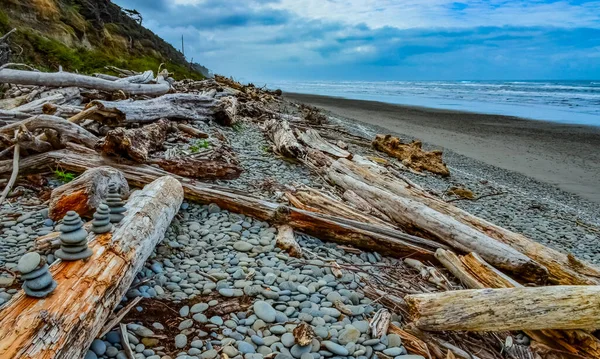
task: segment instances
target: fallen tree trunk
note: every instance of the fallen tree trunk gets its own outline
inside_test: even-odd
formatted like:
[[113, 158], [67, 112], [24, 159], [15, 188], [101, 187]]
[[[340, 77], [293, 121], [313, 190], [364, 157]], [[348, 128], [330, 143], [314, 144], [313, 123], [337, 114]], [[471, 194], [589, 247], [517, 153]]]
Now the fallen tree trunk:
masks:
[[465, 331], [541, 330], [546, 329], [600, 329], [600, 286], [548, 286], [550, 287], [466, 290], [452, 291], [428, 294], [408, 295], [404, 298], [408, 306], [409, 314], [416, 326], [423, 330], [434, 331], [456, 330]]
[[231, 96], [227, 96], [220, 99], [217, 104], [215, 109], [214, 118], [217, 123], [223, 126], [232, 126], [236, 122], [237, 108], [238, 102], [236, 97]]
[[54, 293], [42, 300], [25, 296], [22, 292], [15, 295], [3, 311], [0, 321], [0, 357], [8, 359], [42, 358], [81, 358], [104, 325], [105, 321], [120, 301], [158, 242], [162, 240], [166, 230], [182, 203], [183, 193], [180, 183], [171, 177], [162, 177], [150, 184], [131, 198], [127, 205], [127, 214], [112, 234], [108, 233], [96, 236], [90, 247], [95, 254], [87, 261], [61, 262], [52, 266], [50, 270], [58, 285]]
[[293, 158], [299, 158], [303, 151], [302, 147], [296, 139], [287, 121], [281, 121], [274, 119], [264, 121], [264, 128], [268, 136], [273, 143], [274, 144], [275, 152], [283, 156]]
[[403, 229], [409, 233], [419, 235], [423, 234], [427, 237], [444, 243], [462, 252], [478, 252], [487, 260], [498, 267], [512, 272], [536, 282], [543, 283], [547, 277], [547, 272], [544, 267], [507, 245], [495, 240], [449, 216], [432, 209], [421, 202], [398, 196], [390, 192], [363, 182], [336, 170], [332, 167], [326, 174], [335, 184], [346, 190], [351, 190], [388, 216]]
[[299, 131], [298, 138], [307, 146], [320, 151], [328, 154], [335, 158], [345, 158], [350, 159], [352, 158], [352, 154], [327, 141], [323, 140], [317, 131], [313, 129], [309, 128], [303, 132]]
[[169, 94], [148, 100], [128, 101], [130, 100], [118, 101], [93, 100], [89, 106], [98, 106], [99, 110], [98, 114], [91, 117], [102, 122], [107, 119], [116, 122], [150, 122], [165, 118], [173, 120], [206, 121], [213, 117], [215, 113], [217, 102], [212, 98], [194, 94]]
[[[296, 230], [345, 245], [351, 245], [395, 257], [411, 256], [429, 260], [434, 259], [434, 252], [439, 248], [448, 248], [443, 245], [432, 241], [408, 235], [386, 227], [369, 224], [329, 215], [305, 211], [251, 197], [244, 192], [233, 190], [229, 188], [201, 183], [191, 183], [183, 177], [175, 177], [182, 181], [186, 199], [203, 203], [215, 203], [224, 209], [244, 214], [267, 222], [288, 224]], [[122, 161], [112, 161], [108, 158], [102, 157], [90, 150], [76, 145], [69, 145], [78, 152], [67, 150], [54, 151], [25, 158], [21, 165], [21, 173], [37, 172], [51, 164], [58, 165], [65, 170], [79, 173], [98, 166], [111, 166], [121, 171], [131, 186], [141, 187], [159, 177], [171, 174], [167, 172], [149, 165], [129, 163]], [[10, 172], [12, 168], [11, 161], [0, 161], [0, 171], [5, 170]]]
[[[436, 252], [436, 258], [456, 277], [460, 279], [463, 284], [472, 289], [495, 288], [511, 288], [522, 287], [522, 285], [497, 270], [488, 264], [475, 253], [471, 253], [460, 257], [449, 251], [438, 249]], [[555, 353], [570, 353], [575, 356], [600, 359], [600, 340], [588, 332], [581, 330], [526, 330], [525, 333], [533, 340], [543, 345], [545, 350], [549, 349]]]
[[168, 92], [171, 86], [159, 76], [160, 81], [156, 84], [136, 84], [125, 82], [119, 82], [106, 80], [99, 78], [83, 75], [65, 72], [48, 73], [8, 69], [0, 69], [0, 83], [7, 83], [25, 85], [47, 86], [52, 87], [63, 87], [74, 86], [84, 88], [106, 91], [122, 91], [127, 94], [132, 95], [138, 95], [159, 96]]
[[71, 210], [77, 212], [80, 216], [90, 218], [98, 206], [105, 200], [108, 193], [109, 184], [114, 183], [122, 197], [127, 198], [129, 194], [129, 186], [122, 173], [114, 168], [106, 166], [102, 166], [88, 170], [74, 180], [54, 189], [51, 193], [49, 207], [49, 217], [55, 221], [62, 219], [67, 212]]
[[37, 115], [26, 120], [10, 124], [0, 128], [0, 133], [9, 134], [24, 125], [29, 131], [34, 131], [38, 129], [52, 129], [58, 132], [61, 143], [72, 142], [80, 143], [89, 148], [93, 148], [99, 139], [96, 136], [83, 128], [73, 123], [59, 117], [48, 115]]
[[221, 161], [198, 159], [190, 157], [177, 157], [179, 158], [163, 159], [151, 159], [149, 163], [156, 165], [170, 173], [185, 177], [204, 180], [212, 180], [216, 179], [231, 180], [239, 177], [243, 170], [236, 164]]
[[462, 223], [471, 227], [492, 238], [510, 246], [548, 269], [548, 281], [554, 284], [571, 285], [600, 285], [600, 269], [585, 262], [577, 259], [573, 256], [564, 254], [533, 241], [520, 234], [512, 232], [473, 215], [451, 204], [440, 200], [409, 181], [397, 179], [398, 177], [385, 174], [385, 169], [381, 168], [384, 172], [377, 173], [366, 167], [344, 159], [340, 159], [331, 164], [333, 168], [366, 183], [388, 191], [400, 196], [418, 201], [439, 212], [448, 215]]

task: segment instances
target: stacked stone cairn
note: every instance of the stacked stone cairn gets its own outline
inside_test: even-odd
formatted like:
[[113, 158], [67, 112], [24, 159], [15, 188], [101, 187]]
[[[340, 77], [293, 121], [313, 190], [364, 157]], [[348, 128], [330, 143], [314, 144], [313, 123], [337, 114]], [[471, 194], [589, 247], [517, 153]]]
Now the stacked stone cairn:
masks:
[[91, 230], [95, 233], [100, 234], [109, 232], [112, 228], [112, 224], [110, 222], [110, 209], [107, 204], [103, 203], [98, 206], [93, 216], [92, 226]]
[[24, 281], [22, 288], [28, 296], [39, 298], [45, 297], [52, 293], [57, 286], [57, 284], [53, 279], [48, 269], [48, 266], [38, 253], [34, 252], [29, 252], [21, 257], [18, 263], [17, 268], [21, 274], [21, 277]]
[[107, 204], [110, 209], [110, 223], [119, 223], [124, 217], [123, 213], [126, 211], [124, 204], [120, 195], [118, 192], [117, 186], [113, 183], [109, 184], [109, 189], [106, 201]]
[[87, 232], [83, 227], [83, 223], [78, 214], [74, 211], [69, 211], [63, 219], [60, 229], [60, 240], [61, 248], [55, 252], [56, 257], [66, 261], [71, 261], [83, 259], [90, 257], [93, 253], [91, 249], [88, 248], [87, 239]]

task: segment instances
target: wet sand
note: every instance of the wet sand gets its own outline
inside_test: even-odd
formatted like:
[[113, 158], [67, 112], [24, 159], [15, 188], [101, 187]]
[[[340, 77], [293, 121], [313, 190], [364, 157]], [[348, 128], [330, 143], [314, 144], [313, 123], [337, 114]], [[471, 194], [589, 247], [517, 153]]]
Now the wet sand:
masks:
[[405, 106], [371, 101], [354, 100], [323, 96], [285, 93], [287, 99], [317, 106], [339, 116], [382, 127], [392, 132], [421, 139], [424, 143], [449, 149], [461, 155], [481, 161], [485, 163], [522, 174], [600, 204], [600, 127], [564, 124], [503, 116]]

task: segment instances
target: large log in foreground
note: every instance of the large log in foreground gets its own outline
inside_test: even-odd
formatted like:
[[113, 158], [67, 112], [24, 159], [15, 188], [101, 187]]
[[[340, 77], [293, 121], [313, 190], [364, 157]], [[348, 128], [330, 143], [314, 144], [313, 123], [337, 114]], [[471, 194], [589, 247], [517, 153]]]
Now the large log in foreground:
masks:
[[81, 358], [101, 329], [109, 315], [118, 304], [157, 243], [161, 241], [167, 228], [183, 201], [183, 192], [180, 183], [172, 177], [162, 177], [135, 193], [127, 204], [126, 216], [113, 232], [96, 236], [89, 246], [95, 254], [87, 261], [63, 262], [51, 266], [50, 270], [59, 287], [49, 296], [41, 300], [25, 296], [22, 292], [15, 295], [3, 311], [0, 321], [0, 357], [7, 359]]
[[461, 290], [428, 294], [408, 295], [404, 297], [409, 309], [409, 315], [420, 329], [431, 331], [444, 331], [448, 330], [471, 331], [533, 330], [556, 329], [600, 329], [600, 286], [549, 286], [530, 288], [526, 287], [498, 289]]
[[159, 76], [159, 83], [155, 84], [137, 84], [125, 82], [120, 82], [110, 81], [94, 77], [65, 72], [50, 73], [7, 69], [0, 70], [0, 83], [6, 83], [24, 85], [30, 85], [54, 87], [67, 87], [72, 86], [107, 91], [122, 91], [131, 95], [141, 95], [158, 96], [167, 93], [171, 86], [163, 79]]

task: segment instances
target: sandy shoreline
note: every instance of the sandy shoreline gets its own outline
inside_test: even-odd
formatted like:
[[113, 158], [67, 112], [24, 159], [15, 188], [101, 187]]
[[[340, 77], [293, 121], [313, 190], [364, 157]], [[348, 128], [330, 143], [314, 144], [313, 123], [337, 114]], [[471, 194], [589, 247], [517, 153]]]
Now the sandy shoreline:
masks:
[[311, 95], [286, 93], [285, 97], [292, 100], [315, 105], [342, 117], [382, 127], [394, 132], [421, 139], [426, 143], [452, 150], [457, 153], [497, 167], [517, 172], [600, 204], [600, 128], [580, 125], [571, 125], [503, 116], [404, 106], [377, 102]]

